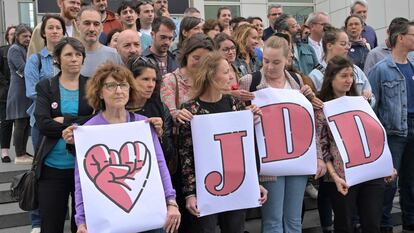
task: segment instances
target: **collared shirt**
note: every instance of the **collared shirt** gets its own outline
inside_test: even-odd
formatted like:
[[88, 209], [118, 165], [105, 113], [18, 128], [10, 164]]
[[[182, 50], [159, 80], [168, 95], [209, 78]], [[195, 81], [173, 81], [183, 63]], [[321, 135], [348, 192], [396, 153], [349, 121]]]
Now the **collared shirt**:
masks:
[[314, 50], [320, 64], [322, 61], [323, 54], [322, 39], [319, 41], [314, 41], [309, 35], [308, 40], [308, 44], [311, 45], [311, 46]]
[[371, 49], [372, 49], [378, 46], [377, 42], [377, 37], [374, 29], [370, 26], [366, 24], [365, 23], [362, 33], [362, 37], [365, 38], [370, 45]]

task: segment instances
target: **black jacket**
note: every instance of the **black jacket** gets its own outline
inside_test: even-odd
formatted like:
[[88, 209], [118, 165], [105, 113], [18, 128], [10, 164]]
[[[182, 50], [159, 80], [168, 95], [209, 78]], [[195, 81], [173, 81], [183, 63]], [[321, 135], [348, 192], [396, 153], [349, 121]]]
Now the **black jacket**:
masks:
[[[170, 73], [174, 71], [178, 68], [177, 60], [175, 55], [169, 51], [167, 53], [167, 73]], [[142, 52], [141, 56], [146, 57], [150, 59], [156, 64], [159, 69], [158, 64], [158, 63], [154, 54], [151, 51], [149, 46], [147, 49]]]
[[8, 64], [7, 55], [10, 45], [0, 46], [0, 102], [7, 102], [7, 95], [10, 83], [10, 72]]
[[174, 154], [174, 148], [172, 128], [173, 128], [173, 122], [172, 117], [167, 106], [163, 103], [161, 101], [160, 97], [158, 93], [154, 93], [150, 99], [146, 101], [146, 102], [142, 109], [133, 112], [140, 114], [149, 118], [152, 117], [161, 117], [163, 121], [163, 135], [160, 139], [161, 144], [167, 164], [170, 162]]
[[[81, 75], [79, 79], [79, 99], [78, 116], [66, 116], [61, 113], [61, 107], [59, 83], [59, 79], [60, 73], [51, 79], [45, 79], [39, 82], [36, 86], [37, 97], [36, 102], [36, 106], [34, 115], [36, 120], [36, 125], [39, 130], [42, 140], [43, 146], [41, 145], [36, 156], [40, 156], [40, 166], [37, 166], [36, 175], [40, 177], [41, 170], [44, 159], [62, 137], [62, 131], [66, 128], [74, 123], [83, 124], [91, 118], [94, 110], [88, 104], [85, 98], [85, 86], [88, 78]], [[63, 116], [64, 120], [63, 124], [53, 120], [53, 118]], [[51, 105], [56, 106], [54, 109]]]

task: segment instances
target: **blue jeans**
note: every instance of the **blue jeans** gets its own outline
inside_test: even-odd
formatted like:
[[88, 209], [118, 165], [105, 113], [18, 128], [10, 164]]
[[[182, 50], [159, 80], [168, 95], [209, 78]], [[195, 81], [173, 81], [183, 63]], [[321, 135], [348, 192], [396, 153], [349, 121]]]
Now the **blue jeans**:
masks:
[[[37, 208], [36, 210], [30, 211], [30, 215], [31, 219], [32, 228], [40, 228], [41, 224], [41, 220], [39, 211]], [[31, 129], [31, 134], [33, 146], [35, 153], [38, 149], [39, 131], [34, 125]]]
[[262, 217], [262, 233], [282, 233], [287, 232], [292, 233], [301, 232], [302, 227], [301, 220], [302, 205], [305, 189], [307, 182], [308, 176], [284, 176], [280, 177], [277, 177], [277, 181], [273, 182], [263, 182], [262, 184], [268, 191], [268, 198], [266, 203], [261, 207]]
[[40, 140], [39, 142], [40, 138], [40, 133], [36, 126], [32, 126], [31, 131], [32, 142], [35, 153], [36, 153], [39, 148], [40, 144], [39, 146]]
[[[403, 225], [414, 225], [414, 173], [413, 175], [414, 167], [414, 118], [408, 118], [408, 133], [407, 137], [395, 136], [388, 136], [388, 143], [392, 156], [394, 168], [398, 171], [399, 176], [400, 196], [400, 203], [402, 211], [402, 219]], [[393, 201], [397, 188], [397, 181], [394, 181], [386, 185], [386, 188], [384, 197], [383, 214], [381, 222], [381, 227], [391, 227], [393, 226], [391, 213]]]

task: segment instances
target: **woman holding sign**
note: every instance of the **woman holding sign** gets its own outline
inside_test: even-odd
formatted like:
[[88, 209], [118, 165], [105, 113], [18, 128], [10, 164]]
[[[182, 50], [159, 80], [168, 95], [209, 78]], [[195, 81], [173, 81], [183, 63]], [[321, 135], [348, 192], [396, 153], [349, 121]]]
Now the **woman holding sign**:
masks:
[[[306, 185], [309, 176], [289, 176], [277, 177], [265, 176], [261, 176], [260, 180], [262, 184], [270, 193], [267, 203], [262, 206], [262, 232], [301, 232], [302, 225], [301, 222], [302, 204]], [[265, 43], [263, 54], [263, 67], [261, 71], [253, 74], [242, 77], [240, 81], [240, 88], [245, 90], [254, 91], [269, 87], [285, 89], [293, 89], [300, 90], [310, 101], [314, 101], [318, 100], [315, 96], [310, 87], [304, 84], [300, 75], [292, 72], [288, 72], [285, 68], [289, 61], [290, 51], [288, 43], [286, 39], [272, 35]], [[322, 176], [326, 172], [324, 163], [321, 157], [318, 161], [318, 170], [315, 178]]]
[[[316, 110], [317, 144], [318, 156], [322, 156], [327, 165], [327, 175], [323, 178], [327, 182], [326, 189], [332, 204], [333, 210], [335, 215], [334, 224], [335, 232], [341, 233], [349, 232], [353, 232], [354, 228], [352, 219], [356, 209], [359, 214], [362, 232], [380, 232], [380, 223], [382, 212], [382, 206], [385, 187], [385, 183], [383, 179], [378, 179], [372, 180], [350, 187], [349, 188], [345, 180], [344, 163], [339, 152], [337, 145], [331, 132], [322, 110]], [[350, 60], [341, 56], [337, 56], [330, 59], [327, 66], [321, 90], [319, 94], [321, 100], [326, 101], [332, 100], [344, 96], [358, 96], [354, 75], [354, 66]]]
[[[89, 120], [85, 125], [97, 125], [123, 123], [133, 121], [146, 120], [144, 116], [137, 114], [129, 114], [125, 107], [129, 104], [134, 103], [139, 99], [138, 92], [133, 75], [128, 69], [122, 66], [107, 63], [99, 68], [88, 82], [87, 85], [86, 97], [90, 105], [98, 112], [96, 116]], [[178, 229], [180, 222], [180, 215], [177, 204], [175, 200], [175, 191], [172, 186], [170, 177], [156, 132], [159, 134], [162, 130], [158, 122], [148, 118], [148, 121], [154, 125], [155, 131], [152, 130], [152, 136], [154, 143], [155, 150], [167, 204], [167, 219], [164, 228], [168, 233], [171, 233]], [[78, 233], [86, 233], [87, 230], [83, 200], [78, 167], [76, 164], [75, 169], [75, 179], [76, 223], [78, 226]], [[71, 126], [63, 131], [63, 137], [69, 143], [73, 144], [73, 130], [77, 126]], [[154, 233], [162, 232], [162, 229], [148, 231]], [[136, 118], [132, 121], [131, 117]]]
[[[206, 55], [200, 64], [198, 71], [194, 76], [193, 88], [192, 91], [193, 95], [191, 100], [183, 104], [183, 108], [190, 112], [193, 115], [209, 114], [245, 110], [244, 103], [239, 100], [234, 98], [230, 95], [222, 94], [230, 89], [230, 68], [228, 63], [219, 52], [213, 52]], [[180, 126], [180, 133], [182, 140], [179, 151], [180, 151], [182, 167], [181, 173], [183, 182], [183, 192], [186, 198], [186, 207], [190, 213], [196, 216], [200, 215], [197, 205], [196, 189], [195, 170], [193, 146], [191, 128], [191, 123], [188, 121]], [[244, 232], [245, 210], [241, 209], [200, 217], [196, 219], [196, 228], [193, 232], [214, 233], [217, 225], [221, 227], [221, 232], [232, 233], [239, 233]], [[249, 109], [255, 114], [255, 120], [261, 112], [257, 106], [253, 105], [246, 108]], [[263, 203], [267, 200], [267, 191], [261, 188], [261, 194], [260, 202]]]

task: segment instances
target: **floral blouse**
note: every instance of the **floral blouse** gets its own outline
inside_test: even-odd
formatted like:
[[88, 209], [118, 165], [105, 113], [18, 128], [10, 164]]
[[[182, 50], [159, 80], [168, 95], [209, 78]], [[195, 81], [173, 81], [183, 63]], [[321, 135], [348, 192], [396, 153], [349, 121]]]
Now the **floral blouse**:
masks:
[[[316, 129], [317, 133], [317, 139], [316, 141], [318, 158], [322, 157], [325, 162], [331, 161], [333, 165], [334, 169], [338, 175], [340, 177], [345, 180], [345, 175], [344, 170], [343, 161], [339, 152], [339, 150], [333, 136], [330, 130], [322, 109], [315, 110]], [[324, 180], [328, 181], [333, 182], [333, 180], [327, 171]]]
[[[194, 168], [194, 156], [192, 140], [191, 127], [191, 122], [186, 122], [185, 124], [181, 124], [179, 128], [180, 141], [179, 142], [179, 152], [181, 163], [181, 171], [183, 187], [182, 186], [183, 193], [185, 197], [192, 195], [195, 195], [196, 191], [195, 166]], [[202, 107], [199, 100], [195, 99], [196, 100], [191, 100], [183, 104], [182, 106], [189, 111], [194, 115], [210, 114], [210, 112]], [[236, 111], [245, 110], [243, 102], [229, 95], [223, 95], [223, 98], [230, 98], [232, 111]]]
[[[164, 104], [166, 104], [169, 109], [173, 119], [176, 119], [180, 105], [186, 102], [190, 99], [190, 94], [191, 86], [189, 82], [188, 78], [181, 74], [181, 73], [178, 69], [165, 75], [161, 84], [161, 98]], [[176, 96], [178, 93], [178, 102], [179, 106], [176, 106]], [[177, 89], [177, 80], [178, 82], [178, 92]]]

